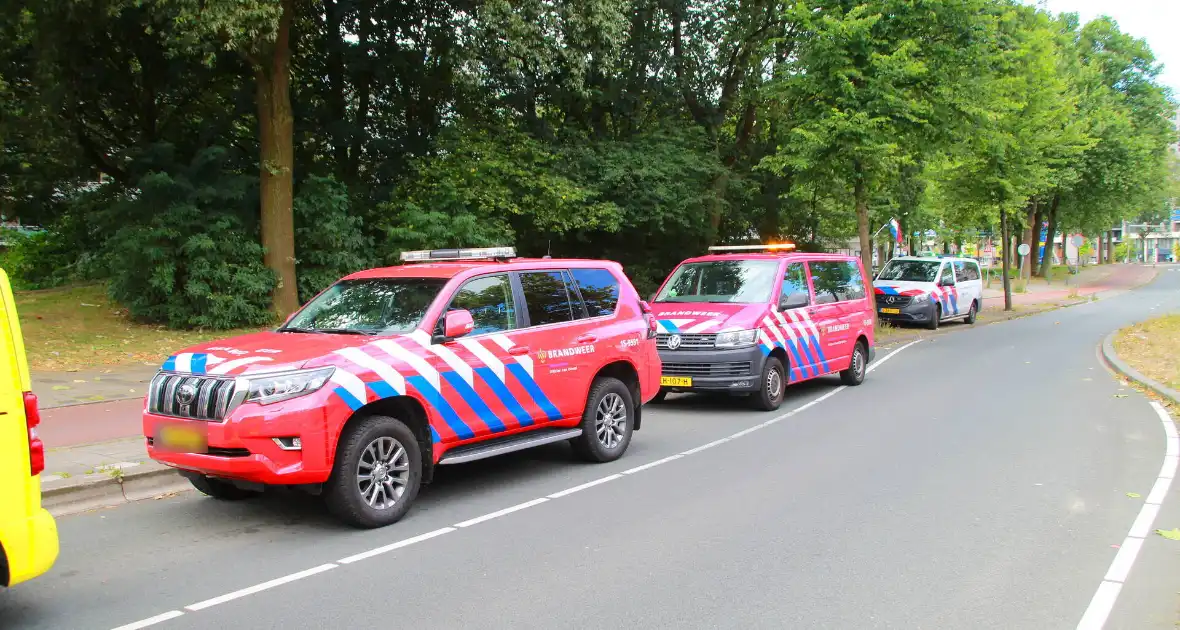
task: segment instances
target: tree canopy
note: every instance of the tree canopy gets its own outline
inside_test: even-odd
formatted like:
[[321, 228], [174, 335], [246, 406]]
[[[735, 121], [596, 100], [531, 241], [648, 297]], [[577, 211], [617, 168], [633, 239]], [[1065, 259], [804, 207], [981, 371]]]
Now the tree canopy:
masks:
[[0, 214], [49, 229], [11, 248], [23, 260], [17, 280], [30, 287], [101, 277], [137, 318], [179, 326], [225, 327], [259, 322], [268, 311], [283, 315], [345, 272], [395, 261], [401, 249], [511, 243], [525, 254], [619, 259], [643, 291], [650, 291], [677, 261], [714, 243], [791, 240], [802, 249], [856, 249], [871, 264], [871, 236], [891, 218], [900, 220], [907, 235], [934, 229], [947, 242], [1000, 233], [1001, 213], [1016, 232], [1045, 219], [1053, 232], [1099, 233], [1123, 218], [1159, 213], [1172, 195], [1175, 105], [1149, 48], [1105, 17], [1082, 25], [1074, 15], [1051, 15], [1012, 0], [609, 0], [595, 2], [474, 0], [13, 0], [0, 9]]

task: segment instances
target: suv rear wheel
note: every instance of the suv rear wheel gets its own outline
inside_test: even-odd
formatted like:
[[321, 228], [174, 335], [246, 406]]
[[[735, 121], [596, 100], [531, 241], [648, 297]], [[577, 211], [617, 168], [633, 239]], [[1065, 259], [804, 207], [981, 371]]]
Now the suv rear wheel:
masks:
[[418, 442], [413, 432], [402, 422], [394, 418], [383, 416], [371, 416], [347, 427], [339, 443], [332, 473], [324, 488], [325, 501], [329, 509], [339, 518], [353, 526], [364, 528], [382, 527], [400, 520], [408, 511], [420, 488], [422, 463]]
[[786, 380], [783, 363], [776, 357], [770, 356], [765, 361], [760, 380], [760, 389], [751, 395], [751, 401], [755, 408], [766, 411], [777, 410], [782, 403]]
[[590, 390], [581, 425], [583, 433], [570, 441], [575, 453], [583, 459], [593, 462], [607, 462], [616, 460], [622, 456], [628, 447], [632, 437], [635, 406], [629, 388], [621, 381], [612, 377], [600, 377], [595, 380]]

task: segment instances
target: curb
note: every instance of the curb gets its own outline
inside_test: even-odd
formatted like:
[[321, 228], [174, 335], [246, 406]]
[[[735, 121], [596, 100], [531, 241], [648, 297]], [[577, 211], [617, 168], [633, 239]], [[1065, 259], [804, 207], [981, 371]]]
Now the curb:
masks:
[[1113, 344], [1113, 340], [1118, 330], [1107, 335], [1102, 342], [1101, 349], [1103, 358], [1111, 369], [1168, 400], [1173, 404], [1180, 405], [1180, 392], [1158, 382], [1144, 375], [1119, 358]]
[[42, 507], [56, 517], [116, 506], [131, 502], [171, 493], [188, 490], [193, 487], [171, 467], [161, 466], [158, 468], [127, 473], [120, 478], [112, 477], [95, 482], [81, 482], [42, 490]]

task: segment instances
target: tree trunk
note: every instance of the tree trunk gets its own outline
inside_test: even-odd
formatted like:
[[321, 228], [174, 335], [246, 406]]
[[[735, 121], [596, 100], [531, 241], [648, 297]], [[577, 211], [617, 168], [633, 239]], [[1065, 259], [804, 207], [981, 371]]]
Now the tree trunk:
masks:
[[260, 150], [261, 241], [265, 249], [264, 264], [276, 273], [277, 283], [273, 296], [273, 307], [277, 315], [284, 318], [299, 307], [296, 278], [293, 215], [293, 115], [290, 97], [290, 31], [294, 0], [284, 0], [278, 33], [271, 54], [261, 60], [264, 65], [256, 68], [256, 94], [260, 132]]
[[[1046, 243], [1044, 255], [1041, 258], [1038, 273], [1040, 277], [1048, 277], [1052, 263], [1056, 231], [1057, 227], [1057, 215], [1060, 199], [1060, 195], [1055, 195], [1051, 204], [1048, 216], [1048, 223], [1046, 235]], [[1063, 239], [1063, 252], [1064, 250], [1064, 237]]]
[[1041, 226], [1043, 222], [1043, 212], [1038, 202], [1035, 206], [1035, 211], [1033, 217], [1033, 221], [1030, 225], [1029, 244], [1029, 253], [1027, 275], [1029, 279], [1037, 272], [1038, 254], [1040, 239]]
[[1107, 260], [1112, 263], [1115, 262], [1114, 257], [1113, 231], [1108, 231], [1107, 234]]
[[[865, 274], [869, 277], [873, 277], [872, 254], [868, 208], [867, 192], [862, 171], [858, 163], [855, 167], [854, 197], [858, 228], [859, 242], [862, 262]], [[875, 302], [875, 292], [870, 289], [867, 293], [872, 301], [872, 306], [875, 320], [876, 309]]]
[[1001, 206], [1000, 213], [1000, 219], [1004, 248], [1001, 265], [1002, 269], [1002, 282], [1004, 297], [1004, 311], [1012, 311], [1012, 298], [1009, 274], [1009, 269], [1010, 245], [1012, 241], [1009, 238], [1010, 231], [1008, 222], [1006, 209]]
[[1037, 237], [1034, 224], [1037, 218], [1038, 213], [1038, 201], [1034, 198], [1030, 203], [1027, 210], [1026, 224], [1026, 231], [1022, 232], [1021, 242], [1029, 246], [1030, 251], [1027, 257], [1023, 256], [1019, 256], [1019, 268], [1022, 278], [1026, 273], [1029, 265], [1028, 264], [1032, 257], [1032, 251]]

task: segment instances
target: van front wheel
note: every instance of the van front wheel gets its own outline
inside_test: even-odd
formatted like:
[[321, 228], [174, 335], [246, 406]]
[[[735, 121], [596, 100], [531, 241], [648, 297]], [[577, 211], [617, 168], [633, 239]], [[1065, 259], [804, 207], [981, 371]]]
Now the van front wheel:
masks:
[[786, 381], [786, 374], [783, 364], [778, 358], [771, 356], [766, 359], [760, 379], [760, 389], [751, 395], [751, 402], [755, 408], [765, 411], [774, 411], [782, 404]]

